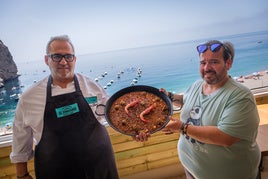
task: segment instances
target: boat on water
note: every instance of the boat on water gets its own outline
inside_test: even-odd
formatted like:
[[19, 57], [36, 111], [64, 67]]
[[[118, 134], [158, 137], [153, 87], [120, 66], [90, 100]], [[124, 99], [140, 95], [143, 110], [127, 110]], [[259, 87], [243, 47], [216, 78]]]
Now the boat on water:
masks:
[[13, 94], [9, 96], [10, 98], [11, 99], [17, 101], [18, 101], [21, 95], [22, 94], [15, 94], [17, 93]]

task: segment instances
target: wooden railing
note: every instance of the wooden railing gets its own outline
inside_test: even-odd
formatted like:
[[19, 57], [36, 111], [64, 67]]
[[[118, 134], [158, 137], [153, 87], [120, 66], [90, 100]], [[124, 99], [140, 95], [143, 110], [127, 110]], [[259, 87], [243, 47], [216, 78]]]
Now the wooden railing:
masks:
[[[138, 173], [152, 170], [161, 168], [166, 166], [175, 165], [182, 167], [179, 160], [177, 152], [177, 145], [179, 134], [164, 135], [160, 132], [153, 134], [148, 141], [144, 142], [136, 142], [130, 137], [117, 132], [111, 128], [107, 127], [113, 147], [115, 155], [118, 170], [120, 177], [129, 176]], [[14, 165], [10, 163], [9, 155], [11, 151], [11, 146], [8, 146], [0, 148], [0, 179], [11, 179], [16, 178]], [[264, 104], [268, 104], [268, 93], [264, 93], [255, 95], [256, 101], [258, 105]], [[34, 177], [34, 171], [33, 160], [31, 160], [28, 167], [30, 172]], [[179, 117], [179, 113], [174, 116], [177, 118]]]

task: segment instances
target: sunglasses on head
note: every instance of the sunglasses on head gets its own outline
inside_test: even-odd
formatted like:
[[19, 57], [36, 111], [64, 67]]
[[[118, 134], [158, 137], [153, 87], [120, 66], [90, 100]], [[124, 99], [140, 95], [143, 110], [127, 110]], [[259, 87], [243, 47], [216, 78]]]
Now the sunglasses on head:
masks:
[[214, 43], [212, 44], [202, 44], [197, 46], [197, 51], [200, 53], [205, 53], [203, 52], [207, 51], [207, 50], [209, 47], [212, 52], [217, 52], [220, 48], [220, 47], [224, 45], [221, 43]]

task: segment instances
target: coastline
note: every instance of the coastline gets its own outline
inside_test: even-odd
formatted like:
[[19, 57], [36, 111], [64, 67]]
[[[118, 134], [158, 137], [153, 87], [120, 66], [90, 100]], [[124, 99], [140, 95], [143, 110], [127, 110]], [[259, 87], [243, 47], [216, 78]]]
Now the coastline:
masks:
[[[244, 76], [237, 77], [233, 77], [236, 81], [244, 85], [249, 88], [252, 92], [253, 94], [257, 93], [266, 92], [268, 91], [268, 69], [263, 71], [257, 72], [255, 72], [251, 74]], [[0, 127], [0, 136], [2, 136], [12, 134], [12, 127], [10, 123], [4, 127]]]
[[12, 134], [12, 126], [8, 126], [10, 125], [4, 127], [0, 127], [0, 137], [5, 135]]
[[245, 76], [235, 77], [234, 78], [236, 81], [246, 86], [254, 92], [256, 90], [261, 88], [268, 87], [268, 68], [267, 70], [256, 72], [253, 73]]

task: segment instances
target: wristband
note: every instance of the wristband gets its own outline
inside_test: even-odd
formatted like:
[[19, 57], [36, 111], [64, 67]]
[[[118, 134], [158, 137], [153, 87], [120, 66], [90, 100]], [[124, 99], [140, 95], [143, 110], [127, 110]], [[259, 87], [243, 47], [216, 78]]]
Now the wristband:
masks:
[[186, 124], [182, 122], [182, 124], [180, 130], [182, 134], [182, 135], [186, 135], [187, 137], [187, 132], [188, 126], [191, 124], [186, 123]]
[[22, 176], [17, 176], [17, 179], [22, 179], [28, 176], [29, 176], [29, 172], [28, 172]]
[[187, 131], [189, 124], [187, 123], [184, 127], [184, 132], [183, 130], [184, 135], [188, 136], [187, 135]]
[[184, 128], [185, 124], [186, 123], [182, 122], [180, 130], [183, 135], [184, 135]]

